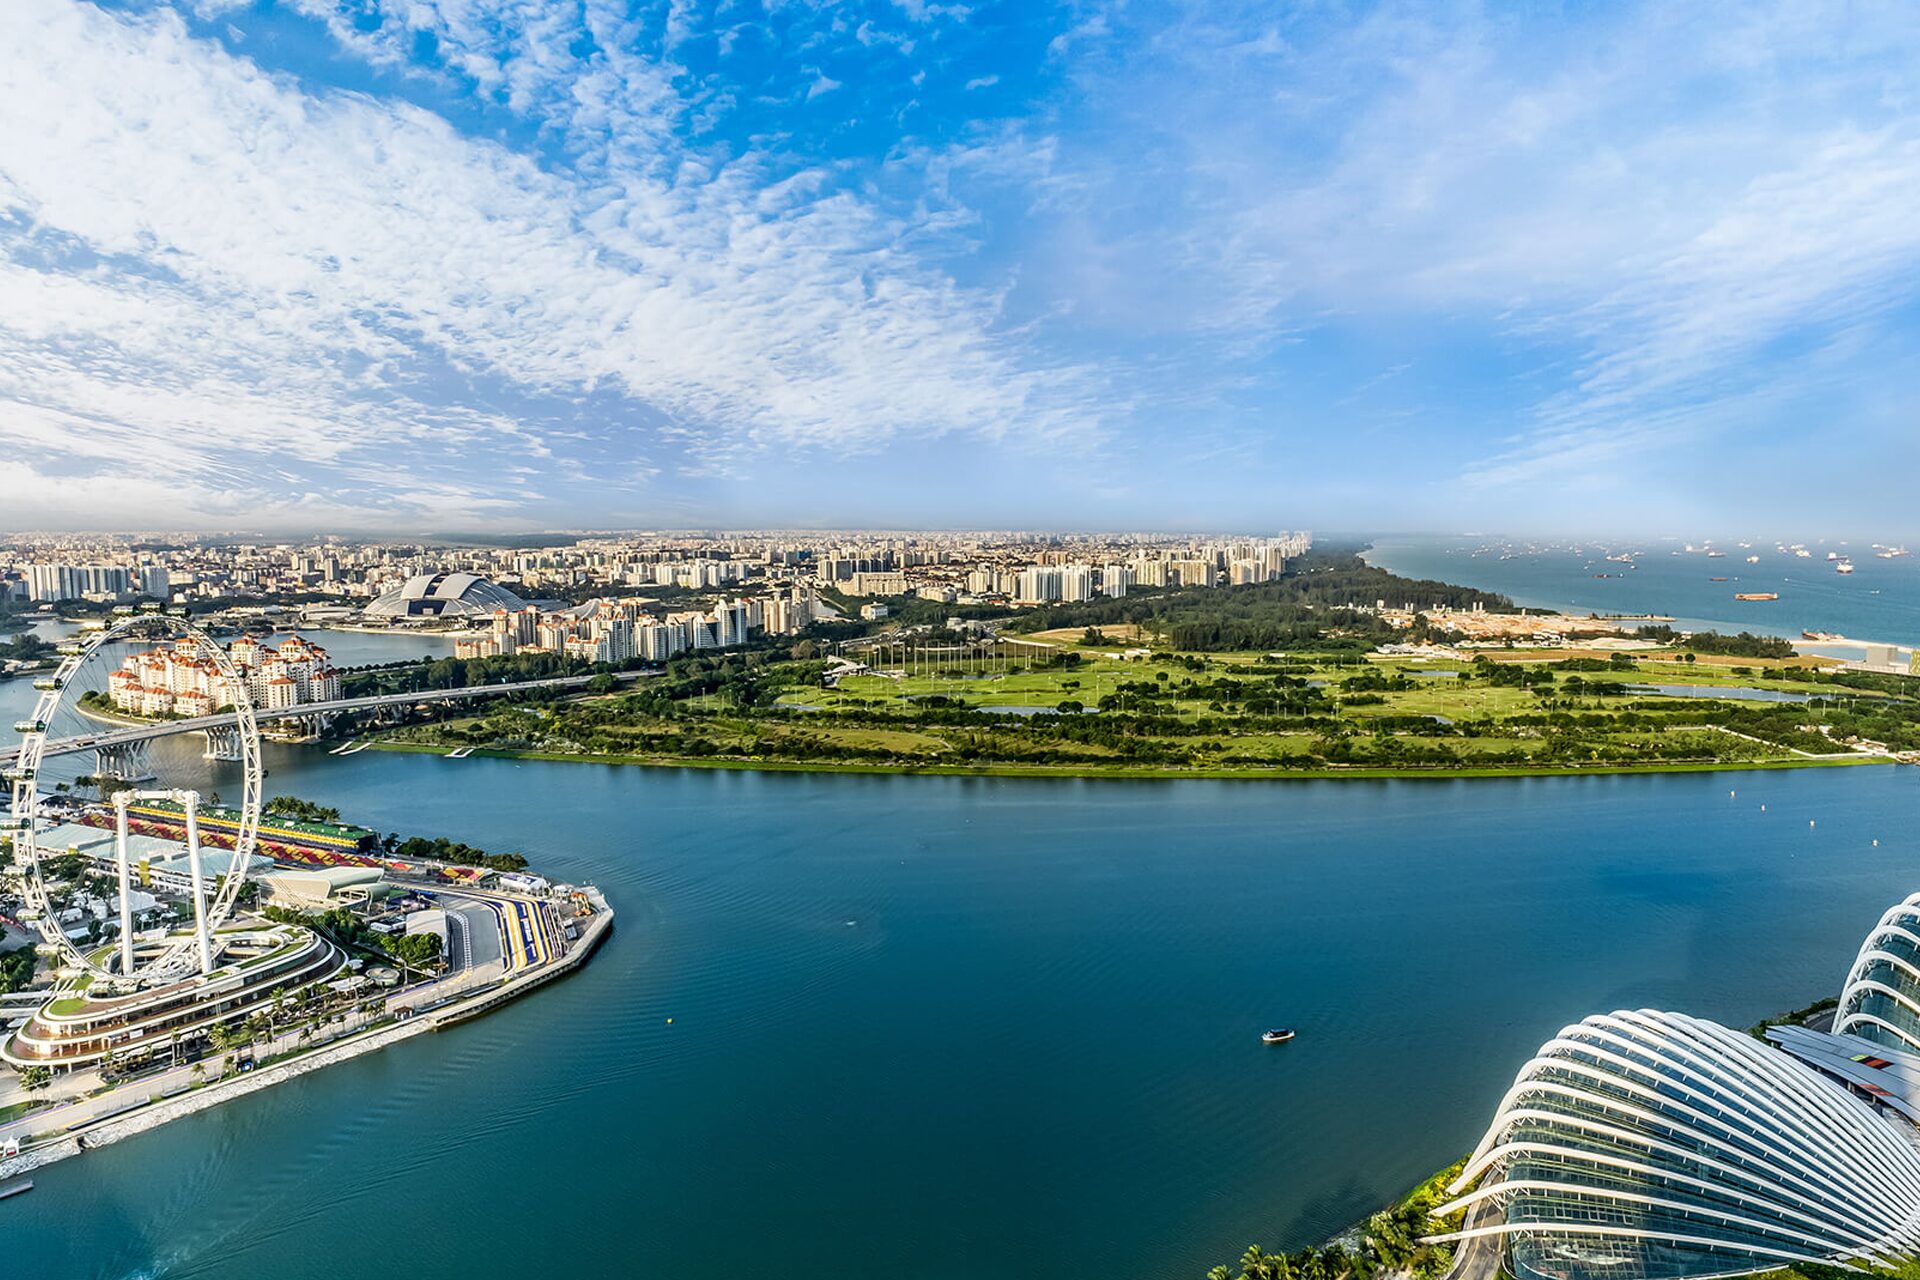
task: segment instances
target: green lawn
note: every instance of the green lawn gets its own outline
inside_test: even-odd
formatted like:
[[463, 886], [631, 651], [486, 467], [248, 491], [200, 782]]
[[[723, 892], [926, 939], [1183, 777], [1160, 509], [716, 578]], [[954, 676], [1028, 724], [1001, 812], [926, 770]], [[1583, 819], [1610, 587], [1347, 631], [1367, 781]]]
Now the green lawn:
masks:
[[[1090, 647], [1062, 635], [1050, 652], [1078, 654], [1076, 663], [1025, 670], [868, 675], [848, 678], [833, 688], [773, 682], [774, 713], [746, 710], [755, 694], [690, 692], [669, 706], [620, 694], [585, 696], [542, 710], [503, 710], [402, 730], [387, 737], [442, 751], [463, 746], [543, 757], [770, 768], [1164, 776], [1391, 776], [1408, 774], [1712, 768], [1810, 763], [1787, 745], [1825, 750], [1794, 706], [1635, 694], [1604, 696], [1569, 684], [1681, 684], [1847, 696], [1853, 691], [1804, 682], [1789, 663], [1635, 660], [1633, 669], [1566, 670], [1562, 654], [1500, 652], [1499, 662], [1552, 671], [1552, 683], [1530, 687], [1495, 682], [1471, 662], [1390, 657], [1276, 661], [1257, 652], [1118, 659], [1118, 642]], [[1007, 716], [956, 724], [940, 723], [944, 709], [1057, 708], [1074, 703], [1097, 717]], [[1715, 721], [1780, 741], [1758, 741], [1709, 727]]]
[[37, 1099], [31, 1099], [21, 1102], [0, 1106], [0, 1125], [7, 1124], [28, 1114], [42, 1105], [41, 1101]]

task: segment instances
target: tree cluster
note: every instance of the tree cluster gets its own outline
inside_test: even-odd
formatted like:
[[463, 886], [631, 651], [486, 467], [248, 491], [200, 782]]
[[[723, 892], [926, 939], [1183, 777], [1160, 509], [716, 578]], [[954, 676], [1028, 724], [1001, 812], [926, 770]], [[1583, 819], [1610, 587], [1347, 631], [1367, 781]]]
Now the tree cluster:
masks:
[[1427, 1280], [1444, 1275], [1454, 1262], [1451, 1246], [1423, 1243], [1423, 1238], [1443, 1230], [1432, 1212], [1446, 1201], [1446, 1187], [1464, 1166], [1464, 1160], [1419, 1186], [1402, 1202], [1371, 1215], [1353, 1231], [1323, 1245], [1282, 1253], [1268, 1253], [1257, 1245], [1250, 1247], [1240, 1260], [1238, 1273], [1225, 1265], [1210, 1269], [1207, 1280], [1371, 1280], [1398, 1277]]
[[1370, 610], [1379, 599], [1396, 608], [1411, 604], [1418, 613], [1441, 608], [1507, 611], [1515, 606], [1504, 596], [1435, 581], [1408, 579], [1367, 564], [1353, 548], [1316, 549], [1294, 562], [1281, 580], [1235, 587], [1194, 587], [1080, 603], [1047, 606], [1024, 615], [1011, 625], [1022, 632], [1131, 623], [1163, 639], [1171, 648], [1188, 651], [1281, 650], [1294, 651], [1365, 651], [1380, 641], [1398, 638], [1390, 626]]
[[1693, 633], [1685, 636], [1666, 625], [1652, 625], [1639, 628], [1639, 638], [1665, 644], [1680, 644], [1698, 653], [1728, 656], [1783, 659], [1795, 657], [1797, 652], [1790, 641], [1780, 637], [1760, 636], [1744, 631], [1732, 636], [1710, 631]]
[[267, 815], [318, 824], [338, 823], [342, 817], [339, 809], [329, 806], [325, 806], [296, 797], [283, 795], [270, 798], [263, 806], [263, 813]]
[[36, 967], [36, 956], [32, 947], [24, 947], [0, 953], [0, 995], [26, 989], [32, 983]]

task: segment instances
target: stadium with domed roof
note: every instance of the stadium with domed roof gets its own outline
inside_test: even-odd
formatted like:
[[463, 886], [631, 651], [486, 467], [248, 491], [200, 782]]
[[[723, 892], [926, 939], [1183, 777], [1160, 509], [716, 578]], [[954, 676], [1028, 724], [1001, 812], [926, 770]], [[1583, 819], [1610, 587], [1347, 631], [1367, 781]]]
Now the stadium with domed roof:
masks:
[[529, 604], [505, 588], [476, 575], [462, 572], [416, 574], [402, 586], [378, 596], [364, 610], [365, 618], [392, 621], [410, 619], [491, 617], [496, 610], [518, 611]]

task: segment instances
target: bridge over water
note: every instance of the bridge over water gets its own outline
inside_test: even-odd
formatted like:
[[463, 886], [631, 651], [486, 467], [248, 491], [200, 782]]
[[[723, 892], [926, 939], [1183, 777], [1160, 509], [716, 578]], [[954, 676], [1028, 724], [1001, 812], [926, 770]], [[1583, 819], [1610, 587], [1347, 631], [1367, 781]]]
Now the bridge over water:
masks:
[[[146, 743], [181, 733], [202, 733], [208, 737], [208, 758], [228, 758], [227, 741], [236, 730], [237, 716], [231, 712], [212, 715], [123, 726], [46, 741], [43, 758], [89, 751], [96, 752], [97, 774], [120, 777], [140, 776], [132, 771], [143, 767]], [[594, 679], [595, 675], [579, 675], [528, 681], [364, 696], [272, 709], [254, 708], [257, 723], [312, 718], [317, 720], [341, 713], [501, 696], [542, 689], [580, 688]], [[629, 681], [660, 674], [654, 671], [619, 673], [615, 679]], [[19, 756], [17, 747], [0, 752], [0, 765], [9, 765]]]

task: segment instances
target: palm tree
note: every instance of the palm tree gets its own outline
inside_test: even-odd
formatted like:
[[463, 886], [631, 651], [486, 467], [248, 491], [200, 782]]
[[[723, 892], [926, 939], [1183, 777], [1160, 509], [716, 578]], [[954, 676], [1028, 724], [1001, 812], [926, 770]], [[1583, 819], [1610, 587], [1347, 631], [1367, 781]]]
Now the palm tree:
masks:
[[1271, 1280], [1274, 1274], [1269, 1263], [1275, 1260], [1270, 1258], [1259, 1245], [1255, 1244], [1248, 1247], [1241, 1261], [1242, 1273], [1246, 1280]]

